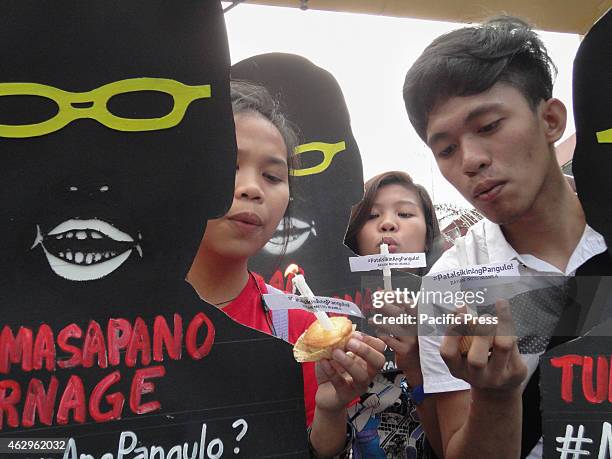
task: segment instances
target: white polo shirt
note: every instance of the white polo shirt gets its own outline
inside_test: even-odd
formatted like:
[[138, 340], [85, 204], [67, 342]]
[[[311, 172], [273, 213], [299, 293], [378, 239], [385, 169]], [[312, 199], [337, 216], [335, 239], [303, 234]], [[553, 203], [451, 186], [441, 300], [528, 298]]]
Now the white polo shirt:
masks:
[[[607, 250], [603, 236], [587, 225], [582, 236], [570, 258], [564, 273], [549, 263], [529, 254], [518, 254], [506, 240], [499, 226], [485, 219], [470, 228], [464, 237], [453, 247], [444, 253], [427, 275], [458, 268], [483, 264], [507, 262], [515, 260], [519, 262], [519, 275], [524, 276], [574, 276], [577, 269], [591, 258]], [[466, 381], [453, 377], [441, 357], [439, 351], [443, 336], [419, 336], [419, 351], [425, 393], [436, 393], [462, 390], [466, 390], [471, 387]], [[540, 353], [534, 354], [521, 354], [528, 368], [528, 376], [523, 383], [524, 388], [538, 365]], [[543, 446], [541, 437], [528, 456], [528, 459], [537, 459], [542, 457]]]
[[[464, 237], [453, 247], [444, 253], [431, 269], [428, 275], [453, 269], [483, 264], [507, 262], [515, 260], [519, 262], [519, 272], [521, 276], [573, 276], [578, 268], [591, 258], [607, 250], [603, 236], [587, 225], [582, 236], [570, 258], [564, 272], [549, 263], [529, 254], [518, 254], [506, 240], [499, 225], [485, 219], [470, 228]], [[451, 375], [439, 352], [443, 336], [419, 336], [419, 350], [425, 393], [435, 393], [470, 389], [468, 383]], [[539, 354], [522, 354], [528, 367], [529, 371], [525, 384], [537, 367]]]

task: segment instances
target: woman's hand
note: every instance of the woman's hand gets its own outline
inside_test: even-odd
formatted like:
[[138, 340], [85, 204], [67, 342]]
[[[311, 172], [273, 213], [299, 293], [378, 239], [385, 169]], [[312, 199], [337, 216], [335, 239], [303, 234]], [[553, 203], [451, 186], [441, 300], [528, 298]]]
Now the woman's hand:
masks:
[[398, 305], [391, 303], [386, 303], [380, 308], [376, 309], [376, 314], [381, 314], [380, 319], [385, 319], [392, 318], [392, 322], [400, 318], [404, 323], [400, 324], [390, 323], [391, 321], [384, 323], [375, 323], [373, 319], [369, 319], [369, 324], [376, 328], [378, 338], [381, 340], [395, 352], [396, 366], [398, 369], [403, 371], [411, 385], [420, 384], [422, 380], [419, 357], [418, 338], [417, 309], [415, 304], [411, 302], [406, 304]]
[[379, 339], [355, 331], [347, 343], [347, 349], [351, 354], [335, 348], [332, 355], [333, 359], [329, 360], [325, 359], [318, 362], [315, 367], [319, 386], [316, 396], [316, 403], [317, 409], [328, 411], [343, 411], [349, 403], [357, 397], [366, 392], [370, 383], [383, 366], [385, 361], [383, 353], [386, 344]]
[[338, 349], [334, 350], [330, 360], [325, 359], [316, 363], [315, 368], [319, 386], [315, 397], [316, 404], [310, 437], [310, 443], [317, 457], [333, 457], [339, 454], [347, 445], [346, 435], [347, 429], [347, 417], [346, 408], [349, 403], [362, 394], [366, 392], [370, 383], [385, 363], [385, 358], [382, 353], [385, 346], [381, 340], [355, 331], [347, 343], [347, 350], [350, 354]]

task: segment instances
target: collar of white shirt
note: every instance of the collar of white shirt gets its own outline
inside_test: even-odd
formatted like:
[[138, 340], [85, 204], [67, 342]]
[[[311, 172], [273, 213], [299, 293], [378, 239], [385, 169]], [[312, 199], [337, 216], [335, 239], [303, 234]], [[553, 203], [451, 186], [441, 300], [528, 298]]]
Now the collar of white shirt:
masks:
[[507, 242], [499, 225], [485, 219], [483, 223], [486, 243], [491, 263], [509, 261], [515, 259], [530, 269], [543, 273], [551, 273], [569, 276], [574, 275], [576, 270], [589, 259], [607, 250], [607, 247], [603, 236], [588, 225], [586, 225], [583, 233], [569, 260], [565, 272], [564, 272], [547, 262], [529, 254], [520, 254]]

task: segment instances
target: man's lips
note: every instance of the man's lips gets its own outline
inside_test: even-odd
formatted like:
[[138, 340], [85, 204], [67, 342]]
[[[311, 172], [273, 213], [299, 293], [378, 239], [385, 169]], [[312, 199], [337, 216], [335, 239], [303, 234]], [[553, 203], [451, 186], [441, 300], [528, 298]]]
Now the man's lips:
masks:
[[478, 200], [485, 201], [489, 201], [495, 198], [499, 193], [505, 184], [507, 182], [496, 180], [486, 180], [479, 183], [474, 189], [472, 194], [473, 198]]

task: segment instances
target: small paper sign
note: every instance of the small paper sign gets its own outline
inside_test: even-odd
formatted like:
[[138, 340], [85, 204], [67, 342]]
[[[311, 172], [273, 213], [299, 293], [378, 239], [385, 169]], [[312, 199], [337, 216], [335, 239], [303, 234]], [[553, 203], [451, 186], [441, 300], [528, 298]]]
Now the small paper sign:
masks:
[[[518, 261], [513, 260], [508, 262], [495, 263], [476, 265], [460, 268], [453, 269], [433, 274], [426, 276], [436, 281], [449, 281], [456, 280], [465, 286], [467, 282], [475, 282], [494, 278], [515, 276], [516, 277], [520, 276], [518, 268]], [[451, 282], [452, 285], [457, 282]]]
[[403, 268], [417, 268], [426, 266], [426, 262], [425, 253], [397, 253], [395, 254], [378, 254], [365, 256], [349, 257], [350, 268], [352, 272], [379, 270], [385, 268], [390, 268], [394, 269]]
[[[523, 289], [524, 285], [518, 285], [517, 281], [520, 277], [517, 260], [507, 262], [473, 265], [430, 274], [423, 277], [422, 287], [427, 294], [425, 298], [438, 298], [434, 300], [427, 300], [423, 303], [431, 303], [443, 307], [447, 306], [449, 310], [453, 310], [457, 303], [457, 296], [463, 297], [466, 292], [478, 292], [478, 301], [471, 306], [478, 305], [494, 304], [497, 299], [504, 298], [508, 299], [520, 292], [516, 289]], [[450, 300], [440, 301], [441, 296]], [[470, 310], [470, 304], [465, 304]], [[511, 287], [510, 292], [506, 286]], [[433, 314], [433, 310], [428, 312]]]
[[266, 306], [271, 310], [302, 309], [310, 312], [321, 311], [354, 316], [363, 318], [364, 317], [357, 305], [349, 301], [336, 298], [317, 296], [311, 298], [307, 298], [303, 296], [288, 294], [264, 294], [263, 296]]

